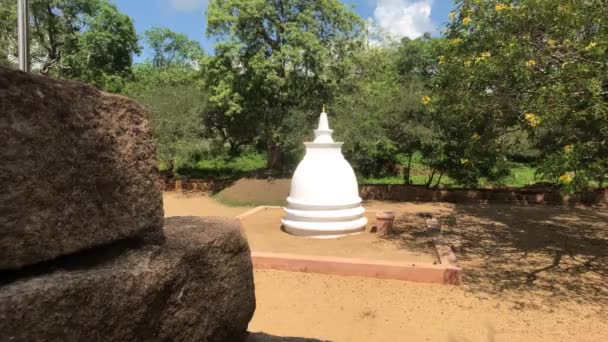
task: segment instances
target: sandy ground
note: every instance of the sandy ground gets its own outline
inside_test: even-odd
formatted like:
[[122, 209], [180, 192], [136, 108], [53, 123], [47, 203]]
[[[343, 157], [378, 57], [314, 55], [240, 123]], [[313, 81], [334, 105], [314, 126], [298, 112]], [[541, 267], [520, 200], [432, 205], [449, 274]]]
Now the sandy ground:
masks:
[[[464, 285], [460, 287], [375, 279], [259, 270], [255, 271], [257, 309], [249, 329], [254, 332], [250, 341], [310, 341], [326, 340], [337, 341], [606, 341], [608, 328], [608, 209], [535, 206], [428, 204], [369, 202], [365, 206], [371, 209], [393, 209], [398, 213], [397, 224], [401, 231], [408, 231], [407, 244], [413, 239], [425, 240], [423, 225], [411, 219], [413, 212], [430, 212], [442, 222], [445, 236], [462, 240], [463, 251], [456, 253], [464, 270]], [[234, 216], [250, 208], [230, 208], [219, 205], [211, 198], [198, 195], [165, 194], [166, 215], [219, 215]]]
[[253, 208], [251, 207], [231, 207], [223, 205], [219, 203], [211, 197], [204, 194], [196, 193], [188, 193], [166, 192], [163, 194], [164, 208], [166, 217], [175, 216], [221, 216], [234, 217]]
[[550, 341], [606, 341], [608, 326], [606, 316], [599, 315], [597, 305], [590, 304], [584, 305], [576, 304], [560, 307], [539, 309], [523, 308], [514, 303], [490, 297], [477, 296], [455, 286], [412, 283], [388, 280], [257, 270], [255, 276], [257, 303], [256, 313], [248, 328], [255, 332], [261, 331], [272, 336], [284, 336], [314, 338], [319, 340], [344, 341]]
[[370, 222], [363, 233], [338, 238], [322, 240], [297, 237], [286, 233], [280, 230], [280, 219], [283, 215], [283, 210], [278, 208], [261, 211], [249, 217], [242, 221], [250, 246], [253, 251], [323, 256], [327, 256], [397, 261], [417, 263], [432, 263], [438, 260], [431, 244], [423, 243], [414, 245], [414, 239], [405, 240], [392, 238], [388, 239], [378, 237], [378, 235], [369, 232], [370, 227], [375, 223], [374, 215], [368, 215]]

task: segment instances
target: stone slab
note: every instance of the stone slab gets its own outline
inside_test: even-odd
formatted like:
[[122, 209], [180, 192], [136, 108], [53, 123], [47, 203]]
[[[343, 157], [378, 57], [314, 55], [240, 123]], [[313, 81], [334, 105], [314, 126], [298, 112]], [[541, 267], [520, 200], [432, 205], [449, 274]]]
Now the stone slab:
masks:
[[246, 338], [247, 326], [255, 309], [255, 299], [251, 256], [246, 240], [240, 232], [238, 222], [231, 219], [184, 217], [166, 218], [165, 234], [151, 233], [142, 238], [123, 241], [104, 247], [15, 271], [4, 271], [0, 279], [0, 339], [4, 341], [240, 341]]
[[0, 269], [14, 269], [138, 235], [148, 230], [161, 229], [163, 222], [162, 196], [159, 189], [155, 149], [147, 112], [135, 102], [124, 97], [103, 93], [92, 87], [79, 82], [57, 80], [0, 67], [0, 190]]

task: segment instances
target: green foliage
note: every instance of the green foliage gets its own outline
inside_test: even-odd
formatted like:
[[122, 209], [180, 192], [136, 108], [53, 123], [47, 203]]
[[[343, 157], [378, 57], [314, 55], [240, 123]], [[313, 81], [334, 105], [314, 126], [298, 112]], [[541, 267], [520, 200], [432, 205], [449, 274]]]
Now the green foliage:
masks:
[[161, 171], [177, 175], [181, 169], [192, 168], [197, 161], [205, 157], [219, 153], [223, 148], [220, 142], [209, 139], [203, 137], [204, 129], [201, 113], [206, 109], [208, 99], [202, 85], [200, 72], [183, 65], [174, 65], [160, 69], [150, 63], [138, 64], [134, 69], [134, 79], [126, 85], [123, 93], [143, 104], [152, 114], [151, 121], [154, 131], [158, 150], [157, 154]]
[[344, 142], [343, 151], [346, 157], [353, 165], [357, 173], [367, 176], [380, 176], [390, 173], [396, 162], [395, 156], [398, 150], [385, 132], [386, 123], [395, 112], [400, 110], [398, 104], [401, 94], [401, 87], [395, 76], [395, 62], [396, 52], [395, 48], [380, 48], [367, 50], [354, 56], [349, 62], [352, 69], [329, 108], [331, 125], [336, 129], [336, 139]]
[[99, 88], [114, 92], [120, 91], [125, 79], [129, 79], [131, 72], [132, 54], [140, 52], [137, 35], [130, 17], [119, 12], [115, 6], [101, 0], [92, 13], [84, 16], [83, 23], [87, 30], [81, 30], [80, 35], [68, 37], [63, 52], [62, 67], [58, 69], [58, 74], [62, 77], [81, 80], [93, 84]]
[[[119, 91], [131, 75], [132, 55], [139, 52], [138, 38], [131, 18], [119, 12], [116, 6], [105, 0], [30, 0], [30, 51], [33, 71], [62, 78], [79, 80], [90, 83], [101, 89], [115, 92]], [[0, 64], [13, 65], [16, 60], [16, 43], [17, 35], [16, 0], [0, 0]]]
[[187, 35], [175, 32], [167, 28], [161, 27], [153, 27], [145, 32], [145, 39], [147, 43], [153, 51], [152, 65], [157, 68], [165, 68], [176, 65], [183, 65], [198, 66], [199, 62], [204, 57], [204, 52], [200, 45], [197, 41], [190, 40]]
[[160, 87], [170, 87], [174, 85], [187, 85], [193, 88], [193, 95], [201, 95], [196, 91], [201, 92], [204, 85], [201, 72], [188, 65], [182, 64], [175, 64], [168, 67], [162, 68], [155, 67], [151, 62], [136, 64], [133, 68], [133, 78], [124, 86], [123, 93], [133, 96], [137, 96]]
[[[523, 164], [514, 163], [509, 165], [509, 174], [495, 181], [491, 182], [484, 178], [481, 178], [477, 185], [482, 188], [513, 187], [523, 187], [533, 185], [543, 181], [543, 179], [538, 177], [536, 168]], [[427, 185], [433, 171], [419, 161], [417, 161], [412, 164], [411, 184], [418, 185]], [[379, 177], [360, 177], [359, 184], [404, 184], [404, 179], [402, 174], [396, 174], [398, 175]], [[440, 181], [433, 182], [433, 186], [440, 187], [457, 188], [465, 186], [448, 176], [443, 176]]]
[[262, 154], [247, 152], [239, 156], [235, 157], [222, 156], [204, 159], [197, 162], [189, 168], [179, 170], [178, 176], [188, 178], [203, 178], [226, 179], [237, 179], [248, 175], [251, 173], [265, 168], [266, 164], [266, 156]]
[[[434, 113], [444, 119], [447, 136], [462, 142], [455, 134], [476, 136], [477, 143], [459, 144], [447, 152], [465, 159], [467, 169], [474, 169], [499, 175], [504, 165], [505, 145], [503, 136], [514, 131], [524, 131], [539, 152], [539, 173], [553, 182], [561, 182], [569, 191], [587, 187], [593, 182], [602, 183], [608, 171], [608, 63], [606, 57], [608, 49], [608, 6], [602, 1], [567, 2], [530, 0], [496, 1], [460, 0], [447, 29], [447, 39], [442, 55], [438, 57], [442, 64], [434, 83], [431, 108]], [[466, 175], [457, 175], [459, 180], [467, 180]]]
[[9, 0], [0, 0], [0, 65], [11, 66], [15, 66], [15, 62], [17, 59], [17, 42], [16, 44], [17, 36], [17, 1]]
[[[176, 174], [181, 169], [193, 167], [196, 161], [208, 156], [217, 148], [213, 142], [202, 137], [203, 130], [201, 113], [207, 103], [203, 92], [198, 88], [185, 84], [167, 84], [146, 87], [135, 94], [130, 96], [145, 106], [152, 114], [151, 121], [153, 128], [158, 150], [157, 154], [161, 171]], [[127, 88], [134, 88], [130, 84]]]
[[208, 104], [208, 96], [205, 90], [201, 72], [198, 69], [198, 60], [203, 57], [203, 51], [198, 42], [191, 41], [184, 35], [165, 28], [156, 27], [146, 31], [146, 41], [155, 50], [152, 60], [136, 65], [133, 69], [133, 78], [124, 86], [123, 93], [135, 99], [147, 107], [152, 114], [151, 120], [157, 145], [157, 154], [161, 171], [178, 176], [181, 171], [195, 168], [196, 163], [202, 159], [223, 153], [223, 145], [220, 141], [203, 137], [205, 132], [202, 115]]
[[[608, 5], [605, 0], [573, 1], [519, 0], [458, 0], [442, 37], [432, 38], [428, 33], [419, 39], [384, 42], [381, 46], [365, 47], [363, 34], [365, 23], [339, 0], [213, 0], [209, 1], [207, 34], [217, 39], [214, 56], [205, 56], [199, 43], [166, 28], [156, 27], [145, 32], [145, 42], [152, 50], [152, 59], [132, 67], [131, 56], [140, 51], [132, 20], [107, 0], [31, 0], [32, 52], [33, 64], [43, 74], [89, 82], [104, 90], [118, 91], [143, 103], [151, 111], [161, 169], [179, 176], [235, 177], [261, 168], [264, 162], [271, 171], [289, 171], [303, 156], [302, 142], [310, 139], [322, 103], [329, 104], [330, 119], [338, 140], [344, 141], [343, 152], [364, 182], [412, 183], [433, 186], [483, 186], [528, 185], [542, 180], [561, 185], [567, 192], [604, 185], [608, 171], [608, 23]], [[0, 0], [0, 64], [13, 65], [16, 60], [16, 0]]]
[[[305, 134], [300, 129], [311, 126], [323, 102], [328, 102], [343, 78], [344, 67], [341, 62], [361, 46], [362, 20], [338, 0], [317, 1], [297, 0], [266, 1], [262, 0], [215, 0], [209, 2], [208, 15], [208, 34], [219, 39], [216, 49], [216, 55], [207, 59], [204, 68], [211, 95], [209, 108], [205, 116], [206, 126], [229, 143], [234, 152], [244, 144], [251, 144], [267, 150], [269, 167], [276, 170], [282, 169], [286, 161], [286, 154], [296, 150], [290, 141]], [[297, 158], [287, 156], [287, 162]], [[290, 125], [299, 121], [304, 125]]]
[[[432, 168], [432, 173], [444, 163], [439, 146], [442, 142], [434, 124], [420, 100], [430, 83], [430, 76], [435, 72], [436, 52], [439, 40], [427, 36], [415, 40], [404, 39], [399, 43], [367, 50], [355, 56], [352, 61], [353, 72], [337, 95], [333, 107], [337, 115], [336, 128], [338, 138], [345, 140], [344, 151], [346, 156], [354, 165], [357, 172], [366, 177], [376, 177], [397, 174], [398, 164], [404, 167], [403, 177], [406, 183], [412, 183], [412, 159], [415, 155], [422, 156], [421, 162]], [[399, 155], [405, 156], [403, 160], [398, 160]]]

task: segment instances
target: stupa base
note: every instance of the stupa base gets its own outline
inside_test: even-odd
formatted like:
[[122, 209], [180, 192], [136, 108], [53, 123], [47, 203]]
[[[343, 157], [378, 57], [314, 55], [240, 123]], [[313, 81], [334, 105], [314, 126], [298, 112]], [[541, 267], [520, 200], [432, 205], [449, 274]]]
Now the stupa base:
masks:
[[281, 221], [284, 227], [285, 232], [297, 236], [321, 239], [329, 239], [342, 237], [344, 236], [358, 234], [364, 231], [368, 221], [366, 217], [361, 217], [354, 220], [348, 221], [331, 221], [327, 222], [309, 221], [300, 221], [283, 218]]

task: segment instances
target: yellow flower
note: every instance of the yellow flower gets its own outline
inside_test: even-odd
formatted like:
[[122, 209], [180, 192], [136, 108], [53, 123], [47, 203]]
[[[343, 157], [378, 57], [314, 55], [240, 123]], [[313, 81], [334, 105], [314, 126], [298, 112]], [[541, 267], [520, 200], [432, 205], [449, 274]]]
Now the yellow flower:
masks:
[[461, 158], [460, 161], [461, 164], [464, 165], [469, 164], [470, 162], [470, 160], [466, 158]]
[[449, 12], [448, 16], [450, 20], [454, 20], [456, 18], [457, 14], [455, 11], [450, 11], [452, 12]]
[[491, 53], [487, 51], [485, 52], [483, 52], [479, 57], [475, 57], [475, 60], [477, 63], [486, 59], [490, 57], [491, 57]]
[[451, 40], [450, 43], [454, 45], [460, 45], [458, 44], [462, 43], [462, 39], [460, 38], [455, 38]]
[[525, 64], [527, 67], [531, 67], [535, 65], [536, 65], [536, 61], [533, 59], [531, 59], [527, 61], [526, 60]]
[[509, 10], [511, 9], [510, 6], [509, 6], [505, 4], [499, 4], [495, 6], [495, 10], [498, 11]]
[[431, 102], [431, 98], [428, 96], [423, 96], [421, 100], [421, 102], [423, 105], [427, 105]]
[[479, 134], [478, 133], [474, 133], [471, 138], [476, 141], [480, 139], [481, 138]]
[[549, 39], [547, 42], [548, 46], [553, 47], [555, 46], [557, 42], [555, 42], [557, 41], [553, 39]]
[[535, 127], [539, 126], [541, 122], [541, 118], [536, 115], [536, 114], [528, 112], [529, 113], [525, 113], [524, 116], [525, 119], [531, 127]]
[[467, 16], [468, 17], [463, 18], [462, 22], [464, 26], [465, 25], [469, 25], [472, 21], [472, 19], [471, 18]]
[[567, 173], [562, 175], [559, 177], [559, 180], [561, 183], [568, 184], [572, 182], [573, 178], [571, 173]]
[[439, 56], [438, 60], [438, 64], [441, 65], [445, 63], [445, 56], [441, 55], [443, 56]]
[[573, 145], [568, 145], [564, 147], [564, 151], [567, 155], [568, 154], [572, 153], [574, 148]]
[[589, 51], [594, 48], [594, 47], [598, 45], [597, 44], [596, 42], [590, 42], [584, 49], [587, 51]]
[[472, 62], [471, 60], [467, 60], [465, 61], [464, 62], [464, 66], [466, 67], [470, 67]]

